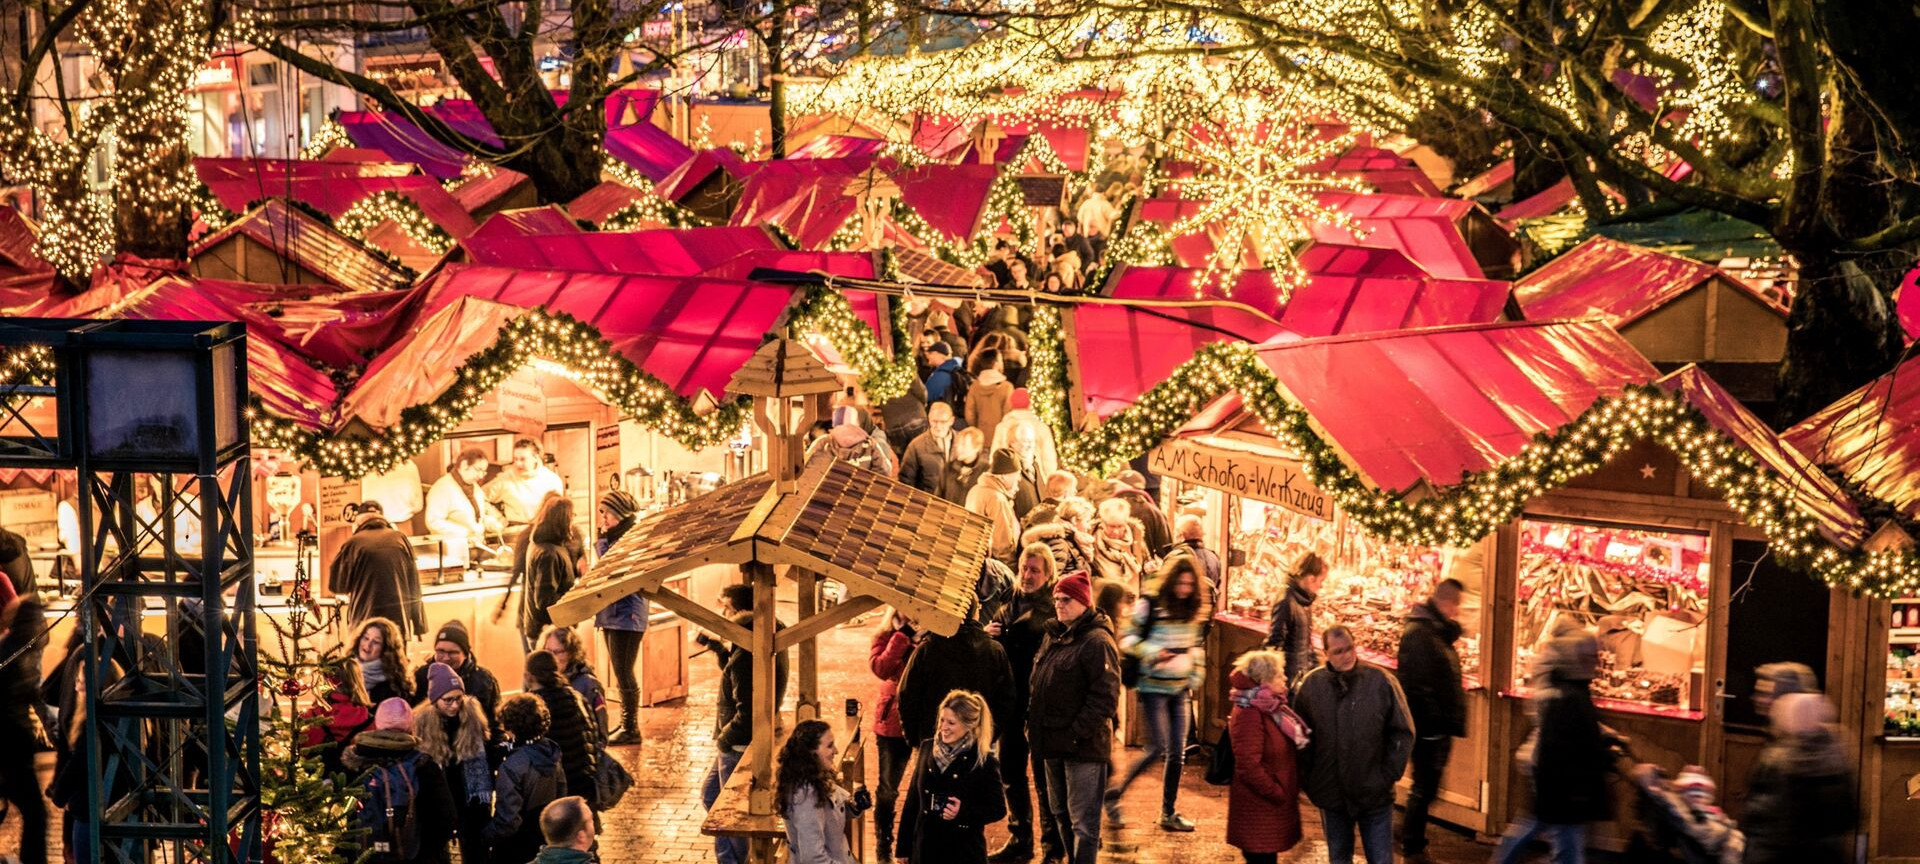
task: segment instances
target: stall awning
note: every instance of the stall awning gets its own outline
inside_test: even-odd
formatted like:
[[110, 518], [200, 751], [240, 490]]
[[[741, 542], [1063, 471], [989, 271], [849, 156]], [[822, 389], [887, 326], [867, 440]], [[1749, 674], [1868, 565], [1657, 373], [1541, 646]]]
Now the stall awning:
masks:
[[728, 148], [719, 147], [698, 151], [657, 183], [656, 190], [666, 200], [680, 202], [716, 173], [722, 172], [736, 183], [742, 183], [765, 163], [750, 162]]
[[1597, 321], [1532, 324], [1491, 324], [1281, 342], [1260, 347], [1257, 354], [1278, 380], [1284, 394], [1308, 413], [1324, 438], [1368, 484], [1386, 490], [1407, 490], [1421, 483], [1441, 489], [1520, 453], [1535, 435], [1557, 429], [1576, 418], [1598, 399], [1620, 395], [1628, 385], [1651, 383], [1660, 373], [1612, 329]]
[[1688, 365], [1659, 380], [1659, 386], [1679, 395], [1714, 428], [1731, 439], [1791, 486], [1800, 510], [1814, 517], [1822, 534], [1835, 545], [1847, 550], [1858, 546], [1869, 534], [1869, 526], [1844, 490], [1812, 461], [1770, 428], [1696, 365]]
[[244, 157], [195, 157], [194, 167], [198, 177], [206, 183], [243, 181], [254, 184], [253, 200], [283, 193], [275, 186], [290, 180], [303, 180], [362, 177], [402, 177], [419, 173], [419, 166], [408, 162], [335, 159], [302, 160]]
[[[1459, 324], [1490, 323], [1500, 319], [1507, 294], [1507, 283], [1491, 280], [1454, 280], [1312, 275], [1283, 300], [1268, 271], [1243, 271], [1230, 296], [1220, 297], [1248, 305], [1276, 319], [1284, 329], [1302, 336], [1321, 336]], [[1127, 299], [1188, 299], [1194, 296], [1191, 284], [1196, 271], [1179, 268], [1124, 268], [1116, 277], [1110, 296]]]
[[1514, 283], [1514, 296], [1530, 320], [1598, 317], [1616, 328], [1624, 327], [1718, 276], [1784, 317], [1786, 311], [1771, 298], [1711, 265], [1604, 237], [1592, 237]]
[[476, 229], [462, 244], [469, 245], [478, 240], [511, 237], [519, 238], [558, 235], [576, 235], [585, 233], [568, 213], [555, 204], [545, 206], [503, 211], [493, 214]]
[[1438, 198], [1442, 194], [1435, 184], [1413, 161], [1390, 150], [1368, 146], [1355, 146], [1342, 155], [1330, 157], [1306, 168], [1307, 172], [1328, 174], [1332, 176], [1358, 178], [1379, 192], [1387, 194]]
[[693, 156], [693, 150], [665, 130], [646, 121], [607, 128], [604, 145], [608, 153], [656, 183], [663, 181], [676, 169]]
[[831, 134], [817, 137], [789, 154], [788, 158], [812, 159], [817, 158], [875, 157], [885, 148], [886, 142], [880, 139]]
[[785, 231], [802, 249], [820, 249], [826, 246], [832, 235], [853, 217], [861, 205], [861, 196], [872, 186], [889, 180], [872, 159], [779, 160], [761, 165], [746, 181], [730, 224], [737, 226], [774, 225]]
[[505, 267], [546, 268], [587, 272], [692, 276], [746, 252], [778, 250], [782, 248], [770, 233], [759, 227], [714, 227], [623, 232], [582, 232], [555, 235], [470, 238], [463, 244], [473, 263]]
[[251, 179], [209, 179], [206, 184], [224, 207], [237, 212], [244, 211], [249, 203], [267, 197], [286, 198], [304, 203], [336, 219], [344, 214], [355, 204], [380, 192], [393, 192], [414, 203], [430, 221], [456, 239], [467, 237], [477, 226], [467, 211], [433, 177], [413, 175], [398, 177], [373, 176], [321, 177], [296, 177], [264, 184]]
[[1516, 169], [1515, 160], [1508, 158], [1456, 186], [1453, 191], [1454, 196], [1471, 199], [1486, 195], [1511, 184], [1514, 178]]
[[1429, 275], [1403, 253], [1396, 249], [1373, 248], [1343, 244], [1314, 242], [1307, 244], [1295, 254], [1302, 271], [1311, 274], [1358, 276], [1399, 276], [1421, 278]]
[[[518, 269], [455, 264], [446, 266], [426, 285], [421, 314], [430, 315], [466, 296], [533, 310], [539, 308], [565, 313], [599, 330], [617, 351], [686, 398], [721, 393], [733, 373], [753, 354], [798, 294], [790, 287], [712, 278], [614, 274]], [[877, 305], [869, 295], [863, 303], [849, 291], [854, 312], [878, 332]]]
[[471, 357], [494, 343], [502, 326], [528, 311], [520, 307], [464, 296], [417, 323], [410, 333], [375, 357], [341, 402], [339, 417], [344, 420], [357, 418], [375, 429], [388, 429], [400, 421], [404, 408], [430, 402], [457, 383], [456, 371]]
[[1083, 304], [1072, 307], [1072, 339], [1069, 343], [1077, 358], [1075, 370], [1083, 405], [1095, 415], [1106, 416], [1128, 407], [1206, 345], [1226, 341], [1262, 342], [1281, 334], [1280, 325], [1253, 310], [1232, 304], [1197, 302], [1193, 304], [1140, 307], [1112, 304]]
[[415, 164], [431, 176], [443, 180], [460, 177], [472, 160], [468, 154], [435, 139], [411, 122], [383, 111], [349, 111], [340, 113], [338, 119], [350, 139], [357, 147], [379, 150], [395, 161]]
[[242, 235], [276, 252], [290, 263], [344, 288], [363, 291], [385, 291], [404, 287], [411, 281], [407, 275], [383, 259], [371, 253], [367, 247], [279, 198], [270, 198], [220, 230], [200, 240], [189, 252], [190, 257], [197, 257], [233, 236]]
[[1890, 503], [1909, 518], [1920, 518], [1920, 358], [1913, 358], [1784, 432], [1784, 436], [1797, 450], [1819, 464], [1832, 467], [1872, 497]]
[[566, 211], [573, 218], [597, 225], [605, 220], [615, 212], [641, 199], [641, 193], [618, 182], [606, 181], [567, 203]]
[[889, 176], [898, 186], [901, 200], [938, 232], [950, 240], [970, 240], [980, 229], [980, 223], [999, 169], [993, 165], [963, 164], [959, 165], [925, 165], [889, 172]]
[[492, 167], [483, 172], [471, 175], [450, 190], [450, 194], [461, 207], [470, 214], [477, 212], [514, 193], [530, 181], [526, 175], [504, 168]]
[[[1375, 216], [1353, 213], [1359, 229], [1357, 233], [1332, 224], [1315, 223], [1308, 226], [1312, 239], [1318, 242], [1397, 250], [1419, 265], [1431, 275], [1442, 278], [1484, 278], [1484, 274], [1453, 217], [1431, 214], [1400, 216]], [[1352, 196], [1353, 206], [1371, 196]]]

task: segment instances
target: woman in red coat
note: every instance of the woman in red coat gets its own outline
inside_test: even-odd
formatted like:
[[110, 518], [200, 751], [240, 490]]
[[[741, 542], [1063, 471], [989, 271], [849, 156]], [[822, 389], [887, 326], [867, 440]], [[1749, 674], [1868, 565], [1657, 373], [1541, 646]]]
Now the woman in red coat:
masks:
[[1229, 680], [1234, 704], [1228, 723], [1234, 761], [1227, 820], [1227, 842], [1240, 850], [1248, 864], [1275, 864], [1278, 854], [1292, 849], [1303, 838], [1299, 806], [1300, 781], [1296, 760], [1297, 741], [1304, 741], [1307, 732], [1297, 715], [1286, 709], [1286, 691], [1281, 683], [1285, 665], [1284, 655], [1276, 650], [1249, 651], [1237, 660]]
[[899, 787], [912, 754], [912, 746], [906, 738], [899, 710], [897, 687], [908, 657], [914, 646], [915, 632], [905, 617], [896, 611], [892, 613], [874, 637], [870, 649], [870, 670], [880, 681], [876, 696], [874, 727], [878, 750], [879, 782], [875, 797], [876, 808], [875, 819], [878, 862], [889, 862], [895, 846], [894, 834]]

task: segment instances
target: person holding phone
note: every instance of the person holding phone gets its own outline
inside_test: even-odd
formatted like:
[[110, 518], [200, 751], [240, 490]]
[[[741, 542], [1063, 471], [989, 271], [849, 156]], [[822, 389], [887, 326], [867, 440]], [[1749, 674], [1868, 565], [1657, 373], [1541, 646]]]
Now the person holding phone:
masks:
[[974, 691], [953, 690], [941, 702], [935, 736], [920, 745], [899, 828], [894, 859], [899, 864], [985, 864], [987, 857], [985, 827], [1006, 816], [1006, 800], [994, 748], [992, 718], [985, 698]]

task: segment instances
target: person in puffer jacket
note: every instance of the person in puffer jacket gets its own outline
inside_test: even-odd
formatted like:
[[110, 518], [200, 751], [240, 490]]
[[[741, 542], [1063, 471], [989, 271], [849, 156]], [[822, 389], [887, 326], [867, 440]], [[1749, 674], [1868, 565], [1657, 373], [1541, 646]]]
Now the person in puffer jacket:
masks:
[[[449, 860], [448, 845], [455, 821], [455, 805], [439, 765], [421, 751], [417, 737], [412, 733], [414, 714], [403, 698], [388, 698], [376, 707], [374, 727], [355, 736], [343, 755], [344, 766], [365, 776], [356, 795], [363, 808], [378, 807], [380, 801], [408, 801], [410, 818], [389, 820], [395, 831], [411, 831], [415, 837], [389, 836], [387, 848], [374, 847], [370, 862], [443, 864]], [[403, 854], [409, 843], [417, 853], [412, 855]], [[373, 813], [370, 818], [378, 821], [382, 814]], [[364, 812], [356, 821], [365, 824]]]
[[496, 776], [493, 816], [484, 829], [483, 836], [492, 847], [491, 862], [529, 862], [538, 854], [544, 839], [539, 824], [539, 814], [551, 802], [569, 793], [560, 747], [545, 736], [551, 719], [544, 702], [533, 694], [521, 693], [506, 698], [497, 715], [512, 748], [502, 761]]
[[482, 835], [491, 813], [495, 756], [489, 740], [489, 724], [479, 700], [465, 692], [463, 680], [452, 666], [436, 662], [425, 667], [427, 701], [414, 709], [414, 733], [422, 753], [438, 765], [445, 778], [448, 791], [457, 815], [456, 831], [462, 861], [486, 861], [487, 845]]
[[899, 788], [912, 754], [912, 745], [907, 741], [900, 717], [897, 689], [900, 676], [914, 645], [914, 631], [906, 618], [897, 611], [887, 617], [886, 622], [873, 638], [869, 659], [871, 671], [879, 681], [875, 699], [874, 733], [876, 737], [879, 769], [878, 784], [875, 794], [875, 826], [878, 861], [885, 862], [891, 860]]
[[579, 795], [598, 811], [596, 779], [599, 760], [604, 757], [603, 742], [590, 709], [578, 692], [562, 677], [556, 658], [544, 649], [529, 654], [526, 664], [525, 689], [540, 699], [547, 707], [550, 719], [547, 735], [561, 749], [563, 769], [567, 777], [569, 793]]

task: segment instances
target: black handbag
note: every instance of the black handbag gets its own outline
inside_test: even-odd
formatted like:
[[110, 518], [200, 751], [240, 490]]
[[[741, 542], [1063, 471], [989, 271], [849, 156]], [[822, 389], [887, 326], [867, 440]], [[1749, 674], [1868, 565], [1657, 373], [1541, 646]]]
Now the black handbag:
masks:
[[1235, 770], [1235, 763], [1231, 740], [1230, 729], [1223, 729], [1213, 747], [1204, 777], [1206, 783], [1217, 786], [1225, 786], [1231, 783]]

